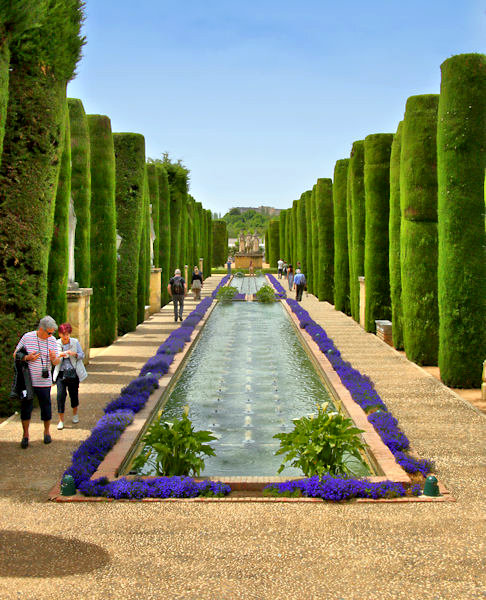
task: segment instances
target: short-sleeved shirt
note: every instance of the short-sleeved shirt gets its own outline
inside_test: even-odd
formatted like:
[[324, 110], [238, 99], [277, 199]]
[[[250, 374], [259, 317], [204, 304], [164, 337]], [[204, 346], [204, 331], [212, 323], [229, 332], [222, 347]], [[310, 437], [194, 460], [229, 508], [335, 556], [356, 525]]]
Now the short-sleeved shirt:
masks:
[[[56, 359], [59, 355], [56, 340], [52, 335], [45, 339], [40, 339], [37, 335], [37, 331], [32, 331], [23, 335], [16, 347], [15, 352], [17, 352], [21, 347], [25, 347], [28, 354], [40, 352], [40, 356], [35, 360], [31, 361], [27, 361], [32, 381], [33, 387], [52, 387], [52, 371], [49, 350], [51, 350], [55, 353]], [[42, 372], [43, 368], [48, 368], [49, 374], [49, 378], [42, 378]]]
[[277, 264], [278, 264], [278, 269], [282, 269], [284, 264], [285, 263], [281, 260], [279, 260]]
[[305, 285], [306, 281], [305, 277], [303, 273], [296, 273], [294, 277], [294, 284], [297, 285]]

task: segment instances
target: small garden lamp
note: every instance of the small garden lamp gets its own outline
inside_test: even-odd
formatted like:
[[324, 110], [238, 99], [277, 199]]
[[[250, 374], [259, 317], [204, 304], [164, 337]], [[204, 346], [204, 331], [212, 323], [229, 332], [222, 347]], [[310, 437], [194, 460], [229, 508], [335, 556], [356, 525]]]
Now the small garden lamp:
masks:
[[72, 476], [68, 474], [63, 477], [61, 483], [60, 489], [61, 495], [66, 496], [76, 495], [76, 488], [74, 480]]
[[423, 493], [424, 496], [436, 497], [440, 495], [437, 478], [433, 475], [429, 475], [426, 479], [424, 486]]

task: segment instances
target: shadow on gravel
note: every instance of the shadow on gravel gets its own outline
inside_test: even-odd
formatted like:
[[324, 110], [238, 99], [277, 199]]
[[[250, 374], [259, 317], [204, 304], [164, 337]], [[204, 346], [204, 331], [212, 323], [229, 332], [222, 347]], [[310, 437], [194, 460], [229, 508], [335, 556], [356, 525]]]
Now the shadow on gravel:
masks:
[[0, 530], [0, 577], [56, 577], [90, 572], [103, 566], [110, 562], [110, 554], [100, 546], [73, 538], [69, 539], [53, 535], [33, 533], [25, 531]]

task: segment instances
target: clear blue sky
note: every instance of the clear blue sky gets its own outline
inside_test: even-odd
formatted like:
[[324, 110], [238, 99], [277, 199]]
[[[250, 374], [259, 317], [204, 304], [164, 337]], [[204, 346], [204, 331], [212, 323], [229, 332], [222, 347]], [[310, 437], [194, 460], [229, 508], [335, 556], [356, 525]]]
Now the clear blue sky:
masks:
[[106, 114], [111, 118], [113, 130], [140, 132], [146, 137], [147, 156], [155, 158], [167, 150], [174, 159], [182, 159], [191, 172], [191, 194], [207, 208], [223, 214], [231, 207], [268, 205], [285, 209], [320, 177], [332, 177], [335, 161], [348, 156], [353, 142], [371, 133], [394, 132], [403, 115], [406, 100], [410, 95], [440, 92], [440, 63], [456, 53], [486, 51], [486, 0], [345, 0], [341, 1], [317, 0], [87, 0], [85, 30], [87, 41], [76, 79], [69, 84], [68, 96], [81, 98], [88, 113]]

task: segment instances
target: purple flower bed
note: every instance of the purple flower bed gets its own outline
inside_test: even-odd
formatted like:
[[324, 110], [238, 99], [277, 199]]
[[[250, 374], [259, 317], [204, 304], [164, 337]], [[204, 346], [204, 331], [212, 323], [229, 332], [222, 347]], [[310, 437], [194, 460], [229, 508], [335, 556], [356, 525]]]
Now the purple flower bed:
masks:
[[237, 293], [233, 296], [232, 300], [235, 301], [244, 301], [246, 300], [246, 296], [245, 294]]
[[267, 276], [270, 281], [275, 289], [277, 290], [276, 297], [280, 299], [285, 299], [287, 298], [287, 294], [285, 290], [276, 278], [271, 274], [267, 274]]
[[[192, 332], [197, 324], [203, 317], [212, 303], [218, 289], [229, 280], [229, 276], [225, 276], [218, 285], [212, 296], [204, 298], [188, 316], [180, 328], [172, 332], [158, 349], [156, 355], [150, 358], [141, 369], [140, 375], [121, 390], [120, 396], [107, 404], [104, 410], [105, 414], [92, 429], [91, 434], [72, 455], [72, 464], [63, 475], [72, 475], [77, 488], [87, 495], [107, 495], [93, 492], [105, 487], [109, 490], [113, 489], [113, 494], [106, 497], [145, 497], [136, 495], [144, 490], [154, 494], [164, 493], [168, 489], [173, 497], [191, 497], [199, 495], [225, 495], [231, 490], [219, 482], [205, 482], [191, 486], [189, 478], [178, 478], [184, 483], [177, 483], [177, 478], [170, 484], [163, 483], [169, 478], [161, 478], [160, 483], [151, 483], [159, 480], [150, 480], [149, 483], [123, 479], [106, 484], [102, 484], [100, 479], [93, 483], [90, 478], [111, 448], [115, 445], [124, 430], [133, 420], [134, 414], [140, 411], [146, 403], [152, 391], [158, 387], [158, 379], [167, 372], [175, 354], [183, 349], [186, 342], [190, 340]], [[171, 497], [162, 495], [153, 495], [152, 497]]]
[[296, 496], [301, 495], [306, 497], [321, 498], [328, 501], [341, 501], [356, 498], [370, 498], [374, 499], [404, 497], [406, 493], [403, 485], [389, 480], [381, 482], [371, 482], [366, 479], [360, 479], [332, 476], [327, 474], [322, 477], [314, 476], [309, 478], [270, 484], [264, 488], [265, 495], [286, 496]]
[[288, 304], [297, 317], [301, 328], [305, 329], [326, 356], [356, 403], [366, 412], [378, 409], [375, 413], [368, 415], [368, 421], [373, 425], [383, 441], [394, 455], [397, 462], [409, 473], [422, 473], [424, 476], [432, 470], [432, 462], [425, 460], [416, 460], [407, 455], [402, 451], [409, 448], [409, 441], [398, 425], [398, 421], [391, 414], [375, 389], [373, 384], [369, 377], [363, 375], [342, 358], [332, 339], [328, 337], [324, 329], [312, 320], [308, 312], [303, 309], [298, 302], [292, 299], [287, 299]]
[[83, 482], [78, 489], [87, 496], [98, 496], [119, 499], [164, 498], [191, 498], [200, 496], [219, 497], [227, 495], [231, 490], [227, 484], [205, 480], [201, 482], [196, 482], [190, 477], [173, 476], [175, 477], [165, 477], [143, 480], [139, 479], [133, 480], [123, 478], [110, 482], [105, 478]]

